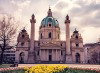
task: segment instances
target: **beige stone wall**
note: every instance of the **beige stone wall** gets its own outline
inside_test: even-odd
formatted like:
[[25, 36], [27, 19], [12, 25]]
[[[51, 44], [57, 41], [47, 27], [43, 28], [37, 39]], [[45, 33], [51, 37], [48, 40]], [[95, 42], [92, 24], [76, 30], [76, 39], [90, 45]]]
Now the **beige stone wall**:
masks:
[[49, 53], [49, 50], [45, 49], [47, 50], [42, 49], [41, 51], [40, 49], [40, 60], [43, 61], [49, 61], [49, 55], [52, 55], [52, 61], [60, 61], [61, 59], [61, 51], [59, 50], [54, 49], [56, 50], [52, 50], [52, 53]]
[[28, 51], [19, 50], [21, 51], [16, 51], [15, 54], [15, 61], [19, 63], [20, 53], [23, 52], [24, 52], [24, 63], [27, 63], [28, 59]]
[[76, 29], [75, 30], [72, 35], [71, 38], [71, 47], [72, 59], [73, 63], [76, 63], [76, 53], [79, 53], [80, 55], [80, 63], [85, 63], [86, 62], [85, 55], [86, 57], [86, 52], [84, 51], [86, 51], [84, 47], [83, 46], [83, 41], [82, 37], [78, 32]]
[[79, 53], [80, 55], [80, 63], [85, 63], [85, 56], [84, 51], [82, 51], [75, 49], [76, 50], [72, 51], [72, 62], [75, 63], [76, 63], [76, 53]]
[[[100, 44], [98, 43], [93, 43], [89, 45], [84, 48], [87, 48], [87, 63], [89, 60], [89, 63], [95, 63], [99, 62], [100, 60], [100, 54], [99, 56], [100, 50]], [[96, 58], [95, 60], [92, 58]], [[95, 57], [92, 56], [95, 55]], [[97, 62], [96, 61], [97, 58]]]
[[[58, 33], [60, 36], [60, 29], [59, 28], [51, 27], [44, 27], [46, 28], [41, 28], [39, 31], [39, 36], [40, 42], [42, 40], [43, 41], [47, 41], [52, 39], [54, 42], [55, 40], [58, 41], [61, 39], [59, 38], [58, 37]], [[52, 38], [51, 39], [49, 38], [48, 37], [49, 32], [53, 33], [52, 34]], [[40, 39], [41, 35], [42, 32], [42, 35], [43, 39]]]
[[29, 36], [26, 30], [24, 29], [22, 30], [21, 31], [18, 36], [17, 41], [17, 45], [15, 55], [15, 62], [16, 60], [19, 64], [20, 57], [20, 53], [22, 53], [23, 51], [24, 55], [24, 63], [27, 63], [28, 57], [28, 51], [30, 46], [30, 42], [29, 39], [30, 41]]
[[[36, 50], [42, 50], [42, 52], [40, 51], [40, 55], [38, 56], [37, 54], [36, 58], [38, 62], [40, 60], [45, 61], [49, 61], [49, 51], [51, 48], [52, 52], [52, 61], [64, 61], [65, 59], [65, 41], [59, 41], [51, 43], [46, 41], [44, 42], [40, 41], [42, 42], [41, 44], [39, 41], [35, 41], [35, 50]], [[61, 55], [61, 48], [63, 51], [63, 55]], [[40, 59], [39, 60], [39, 58], [40, 58]]]

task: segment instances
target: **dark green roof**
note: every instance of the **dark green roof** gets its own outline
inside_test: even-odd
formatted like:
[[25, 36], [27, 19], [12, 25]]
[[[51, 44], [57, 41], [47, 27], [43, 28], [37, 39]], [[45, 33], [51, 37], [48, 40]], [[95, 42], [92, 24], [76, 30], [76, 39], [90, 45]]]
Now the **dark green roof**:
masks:
[[51, 24], [51, 26], [59, 26], [59, 25], [58, 21], [54, 18], [50, 16], [48, 16], [42, 20], [41, 25], [44, 26], [48, 26], [48, 24]]

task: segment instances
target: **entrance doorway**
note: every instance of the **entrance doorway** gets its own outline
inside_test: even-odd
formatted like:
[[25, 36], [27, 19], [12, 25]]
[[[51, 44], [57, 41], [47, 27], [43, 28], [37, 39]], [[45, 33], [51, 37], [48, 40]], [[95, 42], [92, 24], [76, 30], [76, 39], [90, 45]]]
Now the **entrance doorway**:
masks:
[[80, 54], [78, 53], [76, 53], [75, 57], [76, 55], [76, 63], [80, 63]]
[[24, 52], [21, 52], [19, 56], [19, 61], [20, 63], [24, 63]]
[[52, 61], [52, 49], [49, 49], [49, 53], [48, 57], [49, 61]]
[[52, 55], [49, 55], [49, 61], [52, 61]]

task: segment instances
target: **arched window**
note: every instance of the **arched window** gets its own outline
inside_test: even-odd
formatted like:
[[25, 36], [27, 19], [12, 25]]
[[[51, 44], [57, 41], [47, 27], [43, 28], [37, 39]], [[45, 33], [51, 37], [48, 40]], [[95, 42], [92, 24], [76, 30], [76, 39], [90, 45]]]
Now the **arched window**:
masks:
[[39, 55], [39, 51], [38, 49], [37, 55]]
[[63, 55], [63, 51], [61, 51], [61, 55]]
[[21, 52], [19, 55], [19, 61], [20, 63], [24, 63], [24, 56], [25, 56], [24, 52]]
[[79, 44], [76, 44], [76, 47], [79, 47]]
[[24, 42], [21, 42], [21, 46], [24, 46]]
[[78, 36], [76, 34], [76, 39], [78, 39]]
[[42, 26], [45, 27], [45, 26], [46, 25]]
[[42, 39], [42, 34], [41, 32], [40, 38]]
[[61, 45], [62, 47], [62, 42]]
[[23, 34], [22, 37], [23, 38], [26, 36]]
[[49, 38], [51, 38], [51, 31], [48, 35]]
[[59, 33], [58, 35], [58, 40], [59, 38]]
[[49, 27], [51, 27], [51, 24], [49, 24]]

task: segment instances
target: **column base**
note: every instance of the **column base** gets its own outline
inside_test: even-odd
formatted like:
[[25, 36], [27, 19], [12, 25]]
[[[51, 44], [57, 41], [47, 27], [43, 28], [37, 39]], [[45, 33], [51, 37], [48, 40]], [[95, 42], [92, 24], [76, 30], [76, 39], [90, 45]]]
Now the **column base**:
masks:
[[34, 56], [34, 52], [29, 52], [28, 59], [28, 63], [32, 64], [35, 63]]
[[70, 54], [71, 55], [66, 55], [66, 63], [72, 63], [72, 55]]

